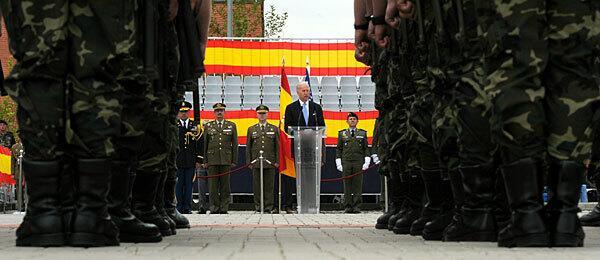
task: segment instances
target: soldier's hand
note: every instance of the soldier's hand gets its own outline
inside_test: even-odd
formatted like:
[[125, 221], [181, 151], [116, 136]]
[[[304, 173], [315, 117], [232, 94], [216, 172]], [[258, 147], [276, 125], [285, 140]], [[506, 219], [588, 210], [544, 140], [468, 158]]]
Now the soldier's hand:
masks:
[[202, 164], [202, 167], [206, 169], [207, 167], [208, 169], [208, 165], [209, 164], [206, 163]]
[[168, 20], [169, 22], [173, 21], [176, 17], [178, 12], [178, 0], [169, 0], [169, 8], [168, 12], [169, 12]]
[[397, 7], [399, 11], [399, 15], [401, 18], [412, 19], [414, 18], [414, 5], [412, 1], [410, 0], [396, 0], [397, 2]]
[[371, 155], [372, 160], [374, 164], [379, 164], [380, 162], [380, 160], [377, 154], [372, 154], [374, 155]]
[[386, 8], [385, 19], [388, 24], [389, 25], [394, 28], [399, 28], [400, 18], [398, 14], [399, 10], [398, 11], [397, 4], [393, 1], [388, 1]]
[[197, 168], [201, 168], [202, 166], [202, 164], [201, 164], [197, 162], [196, 161], [195, 167]]
[[364, 42], [359, 45], [355, 47], [355, 59], [360, 62], [366, 65], [370, 65], [370, 63], [369, 44]]
[[375, 40], [377, 45], [382, 48], [386, 48], [388, 46], [389, 42], [388, 29], [386, 25], [375, 25]]
[[254, 163], [253, 165], [252, 163], [248, 165], [249, 170], [250, 169], [253, 169], [254, 167]]
[[279, 163], [275, 163], [272, 165], [276, 168], [279, 168]]

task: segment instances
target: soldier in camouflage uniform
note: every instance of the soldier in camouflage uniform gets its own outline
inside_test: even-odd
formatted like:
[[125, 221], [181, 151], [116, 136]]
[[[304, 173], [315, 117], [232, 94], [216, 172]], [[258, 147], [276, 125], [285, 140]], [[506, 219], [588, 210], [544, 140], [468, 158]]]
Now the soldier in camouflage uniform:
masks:
[[382, 51], [379, 57], [380, 64], [385, 64], [385, 87], [375, 93], [383, 93], [382, 107], [389, 110], [385, 115], [385, 126], [386, 132], [384, 136], [387, 140], [390, 153], [386, 159], [389, 163], [391, 178], [400, 178], [400, 190], [405, 196], [399, 211], [388, 219], [389, 228], [398, 234], [408, 234], [413, 221], [420, 217], [422, 206], [423, 186], [421, 177], [417, 167], [417, 158], [413, 158], [416, 139], [413, 131], [409, 129], [408, 120], [409, 116], [408, 105], [412, 101], [414, 89], [412, 78], [409, 68], [409, 63], [413, 54], [408, 48], [411, 39], [407, 37], [407, 31], [411, 29], [410, 23], [404, 23], [400, 29], [392, 29], [386, 25], [383, 16], [385, 12], [385, 0], [381, 6], [382, 1], [373, 1], [373, 16], [371, 21], [374, 25], [374, 30], [377, 36], [374, 40]]
[[146, 96], [147, 101], [150, 107], [150, 111], [145, 118], [147, 124], [142, 141], [142, 146], [138, 153], [139, 159], [133, 170], [134, 174], [138, 176], [135, 180], [133, 187], [132, 202], [132, 207], [134, 215], [145, 223], [157, 225], [163, 237], [175, 234], [176, 225], [166, 213], [164, 209], [164, 194], [163, 190], [167, 172], [167, 160], [170, 151], [169, 134], [169, 127], [174, 121], [174, 114], [176, 110], [171, 106], [176, 103], [171, 101], [171, 96], [176, 90], [176, 83], [179, 58], [177, 47], [177, 39], [173, 19], [170, 14], [168, 1], [159, 1], [157, 7], [158, 30], [157, 37], [157, 78], [153, 80], [152, 85]]
[[[126, 68], [136, 67], [131, 56], [135, 33], [134, 14], [136, 9], [134, 2], [112, 1], [95, 2], [85, 1], [43, 1], [16, 0], [2, 2], [2, 10], [7, 22], [11, 52], [18, 62], [5, 82], [9, 94], [18, 104], [17, 116], [20, 128], [19, 134], [26, 152], [23, 163], [24, 173], [27, 179], [29, 202], [26, 216], [17, 231], [17, 246], [59, 246], [67, 244], [75, 246], [95, 246], [118, 245], [118, 231], [107, 212], [107, 197], [110, 179], [110, 160], [115, 154], [114, 138], [120, 132], [122, 88], [115, 79]], [[68, 177], [63, 170], [70, 163], [76, 177], [72, 217], [63, 218], [63, 213], [70, 216], [70, 212], [63, 212], [60, 199], [59, 186], [61, 179]]]
[[[493, 1], [477, 1], [480, 7], [478, 11], [487, 22], [479, 23], [486, 25], [484, 38], [485, 62], [485, 90], [491, 97], [491, 126], [493, 139], [500, 145], [499, 151], [502, 158], [502, 173], [512, 213], [512, 218], [507, 228], [503, 229], [498, 236], [498, 246], [582, 246], [585, 235], [577, 217], [580, 186], [583, 180], [583, 161], [589, 158], [592, 144], [592, 126], [598, 115], [597, 105], [600, 95], [596, 79], [597, 67], [594, 58], [598, 55], [600, 19], [598, 15], [600, 8], [598, 1], [527, 0], [509, 2], [497, 0]], [[548, 184], [552, 194], [546, 211], [541, 201], [544, 168], [542, 166], [546, 152], [548, 165]]]

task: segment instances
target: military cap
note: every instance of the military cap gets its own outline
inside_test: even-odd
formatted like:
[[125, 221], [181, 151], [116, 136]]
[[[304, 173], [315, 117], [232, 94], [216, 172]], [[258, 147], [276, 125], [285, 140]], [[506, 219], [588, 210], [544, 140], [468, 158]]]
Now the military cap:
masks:
[[180, 108], [179, 111], [181, 112], [185, 112], [189, 111], [192, 107], [192, 104], [186, 101], [184, 101], [179, 104]]
[[216, 103], [213, 105], [213, 109], [216, 110], [225, 110], [226, 106], [224, 103], [218, 102], [220, 103]]
[[265, 105], [260, 105], [256, 107], [256, 112], [259, 113], [265, 113], [269, 112], [269, 108]]
[[358, 120], [359, 118], [357, 114], [353, 112], [349, 112], [347, 116], [347, 119], [351, 117], [353, 117], [357, 119]]

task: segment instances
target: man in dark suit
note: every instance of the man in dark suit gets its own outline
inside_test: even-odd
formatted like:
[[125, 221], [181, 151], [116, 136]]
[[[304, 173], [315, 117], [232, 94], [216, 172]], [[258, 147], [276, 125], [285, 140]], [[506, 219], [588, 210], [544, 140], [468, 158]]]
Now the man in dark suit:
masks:
[[192, 188], [195, 171], [196, 167], [199, 162], [197, 147], [196, 140], [197, 127], [192, 120], [188, 118], [188, 113], [192, 106], [189, 102], [183, 102], [179, 111], [178, 120], [177, 120], [179, 131], [179, 149], [176, 160], [177, 168], [177, 181], [176, 186], [177, 208], [178, 211], [184, 214], [191, 214]]
[[[284, 130], [290, 134], [288, 127], [292, 126], [325, 126], [325, 123], [321, 106], [310, 100], [310, 88], [307, 82], [301, 82], [296, 85], [296, 89], [299, 99], [286, 107], [285, 113]], [[293, 199], [292, 194], [295, 188], [295, 182], [293, 178], [282, 174], [282, 199], [281, 204], [284, 210], [288, 213], [293, 213]], [[295, 149], [291, 148], [293, 154]]]

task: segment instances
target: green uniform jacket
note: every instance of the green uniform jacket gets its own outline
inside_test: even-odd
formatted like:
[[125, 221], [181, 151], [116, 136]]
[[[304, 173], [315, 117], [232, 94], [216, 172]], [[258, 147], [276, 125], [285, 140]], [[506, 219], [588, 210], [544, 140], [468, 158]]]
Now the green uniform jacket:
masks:
[[238, 140], [236, 124], [230, 121], [224, 120], [221, 128], [216, 121], [211, 121], [206, 124], [204, 135], [205, 155], [205, 160], [209, 166], [216, 165], [231, 165], [237, 163], [238, 151]]
[[353, 138], [349, 129], [340, 130], [338, 134], [338, 140], [336, 152], [336, 159], [340, 158], [344, 161], [364, 161], [364, 157], [368, 157], [371, 155], [369, 151], [368, 145], [367, 132], [364, 130], [356, 128], [354, 136]]
[[[256, 124], [248, 128], [247, 134], [246, 161], [249, 163], [260, 157], [260, 152], [262, 149], [264, 158], [274, 164], [279, 164], [280, 145], [279, 140], [279, 129], [274, 125], [266, 123], [264, 130], [261, 130], [260, 124]], [[264, 161], [264, 168], [275, 168], [275, 166]], [[259, 161], [257, 161], [254, 167], [260, 167]]]

